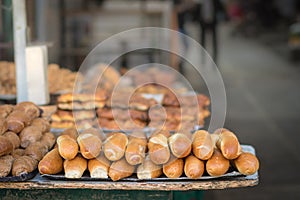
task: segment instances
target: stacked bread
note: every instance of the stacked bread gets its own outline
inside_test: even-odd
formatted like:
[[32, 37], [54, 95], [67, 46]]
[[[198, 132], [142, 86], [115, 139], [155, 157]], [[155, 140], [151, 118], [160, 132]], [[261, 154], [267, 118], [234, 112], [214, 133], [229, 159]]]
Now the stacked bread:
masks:
[[106, 92], [103, 90], [99, 90], [95, 95], [91, 94], [75, 94], [69, 93], [61, 95], [57, 99], [57, 105], [58, 109], [51, 117], [51, 127], [54, 128], [64, 129], [74, 127], [76, 122], [77, 128], [82, 129], [90, 128], [91, 126], [95, 125], [96, 113], [95, 109], [104, 107], [107, 96]]
[[49, 122], [42, 118], [40, 118], [40, 109], [34, 104], [30, 102], [23, 102], [14, 106], [12, 105], [1, 105], [0, 108], [0, 177], [5, 177], [10, 175], [14, 176], [18, 176], [32, 172], [36, 169], [38, 163], [49, 150], [51, 149], [55, 142], [55, 136], [50, 132], [50, 126]]
[[64, 171], [66, 178], [80, 178], [87, 169], [92, 178], [110, 178], [115, 181], [128, 177], [136, 173], [138, 179], [150, 179], [157, 178], [164, 174], [168, 178], [177, 178], [184, 176], [194, 179], [199, 179], [205, 173], [211, 176], [220, 176], [228, 172], [230, 166], [235, 167], [241, 174], [248, 175], [254, 174], [259, 169], [259, 162], [255, 155], [242, 151], [239, 141], [234, 133], [226, 129], [218, 129], [215, 133], [211, 134], [203, 130], [197, 131], [193, 135], [189, 134], [177, 133], [171, 135], [169, 131], [164, 131], [154, 132], [148, 139], [143, 132], [134, 132], [129, 135], [122, 133], [110, 133], [105, 137], [94, 129], [89, 129], [78, 135], [76, 130], [67, 130], [60, 135], [57, 139], [57, 148], [48, 153], [39, 164], [39, 169], [41, 174], [56, 174]]
[[130, 97], [125, 93], [115, 93], [107, 100], [105, 108], [98, 108], [97, 111], [98, 120], [100, 127], [112, 130], [130, 130], [141, 129], [147, 126], [149, 118], [148, 117], [148, 111], [151, 106], [158, 103], [153, 99], [147, 99], [140, 94], [134, 94]]

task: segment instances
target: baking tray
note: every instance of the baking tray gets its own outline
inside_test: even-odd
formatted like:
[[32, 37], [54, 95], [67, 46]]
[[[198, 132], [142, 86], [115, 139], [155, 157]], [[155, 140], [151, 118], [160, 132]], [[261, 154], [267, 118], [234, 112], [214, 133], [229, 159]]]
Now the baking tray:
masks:
[[[209, 176], [205, 171], [205, 174], [201, 177], [197, 179], [192, 179], [185, 176], [184, 176], [177, 178], [172, 179], [167, 177], [163, 175], [161, 177], [149, 179], [138, 179], [135, 173], [131, 176], [126, 178], [121, 179], [121, 181], [136, 182], [148, 181], [149, 182], [153, 181], [155, 182], [164, 181], [162, 182], [169, 181], [186, 181], [203, 180], [224, 179], [233, 179], [239, 177], [245, 177], [247, 176], [243, 175], [237, 171], [232, 167], [230, 167], [230, 168], [226, 174], [219, 176]], [[52, 180], [57, 180], [66, 181], [70, 180], [83, 181], [113, 181], [109, 178], [92, 178], [89, 176], [89, 172], [86, 171], [81, 178], [66, 178], [63, 173], [54, 175], [45, 174], [40, 176]], [[252, 146], [248, 145], [241, 145], [244, 152], [249, 152], [255, 155], [255, 150]]]
[[2, 177], [0, 178], [0, 182], [20, 182], [25, 181], [31, 179], [37, 175], [38, 171], [38, 169], [35, 169], [35, 170], [29, 173], [25, 173], [20, 175], [21, 176], [12, 176]]

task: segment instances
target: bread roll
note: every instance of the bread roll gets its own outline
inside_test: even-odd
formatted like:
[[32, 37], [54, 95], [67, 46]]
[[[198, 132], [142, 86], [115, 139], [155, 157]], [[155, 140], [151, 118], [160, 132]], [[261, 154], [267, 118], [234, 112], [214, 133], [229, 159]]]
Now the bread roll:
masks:
[[149, 156], [147, 156], [144, 160], [141, 165], [138, 166], [137, 171], [137, 175], [138, 179], [150, 179], [157, 178], [162, 175], [162, 167], [159, 165], [154, 164], [151, 160]]
[[68, 178], [81, 178], [83, 174], [87, 168], [87, 160], [83, 158], [79, 153], [74, 159], [70, 160], [66, 160], [64, 161], [64, 165], [65, 177]]
[[38, 161], [29, 156], [22, 156], [16, 159], [15, 160], [13, 164], [12, 171], [12, 175], [15, 176], [20, 176], [20, 175], [29, 173], [33, 171], [37, 168], [38, 162]]
[[24, 149], [25, 148], [30, 145], [28, 144], [34, 143], [38, 141], [42, 138], [42, 132], [34, 127], [33, 126], [29, 126], [25, 128], [24, 128], [20, 134], [19, 135], [21, 143], [21, 145]]
[[239, 142], [235, 134], [229, 131], [222, 131], [219, 135], [219, 139], [217, 140], [216, 145], [221, 151], [224, 157], [231, 160], [232, 159], [236, 159], [241, 153], [241, 147]]
[[126, 159], [128, 163], [132, 165], [136, 165], [142, 163], [145, 157], [145, 155], [147, 147], [147, 141], [146, 137], [144, 133], [139, 134], [137, 133], [131, 133], [129, 137], [129, 141], [126, 149], [125, 156]]
[[120, 179], [128, 177], [132, 175], [135, 169], [135, 167], [127, 163], [126, 159], [124, 157], [123, 159], [116, 161], [112, 163], [109, 169], [109, 177], [114, 181], [120, 180]]
[[88, 160], [88, 169], [92, 178], [108, 178], [108, 173], [110, 165], [110, 161], [103, 155], [105, 154], [101, 154], [98, 157], [90, 160]]
[[29, 156], [33, 158], [38, 161], [40, 161], [48, 151], [48, 149], [43, 143], [39, 142], [34, 142], [36, 143], [31, 143], [25, 150], [24, 155]]
[[163, 164], [168, 162], [171, 154], [170, 153], [169, 147], [168, 144], [168, 139], [162, 134], [158, 134], [150, 138], [148, 145], [150, 159], [156, 164]]
[[37, 118], [33, 120], [31, 124], [31, 126], [38, 127], [36, 128], [42, 131], [42, 133], [49, 132], [51, 127], [50, 126], [49, 122], [45, 119], [41, 118]]
[[40, 110], [34, 103], [30, 102], [20, 102], [22, 103], [18, 103], [15, 107], [14, 110], [20, 111], [25, 113], [30, 119], [30, 121], [31, 121], [36, 118], [40, 116]]
[[25, 149], [19, 148], [18, 149], [14, 149], [12, 153], [11, 154], [14, 158], [15, 159], [16, 159], [24, 155], [25, 151]]
[[13, 143], [7, 138], [3, 136], [0, 136], [0, 156], [5, 155], [6, 155], [12, 152], [14, 148]]
[[57, 148], [56, 148], [47, 153], [39, 163], [38, 166], [39, 172], [42, 174], [55, 174], [59, 173], [63, 171], [63, 160], [61, 156], [60, 156]]
[[183, 159], [179, 159], [179, 158], [172, 157], [167, 163], [163, 165], [163, 173], [169, 178], [178, 178], [182, 175], [184, 168], [184, 163]]
[[1, 156], [0, 159], [0, 164], [1, 162], [0, 169], [0, 177], [5, 177], [10, 174], [14, 159], [13, 156], [9, 155], [4, 155], [6, 156]]
[[41, 140], [39, 141], [44, 144], [48, 149], [49, 151], [52, 148], [56, 141], [55, 135], [53, 133], [49, 132], [45, 132], [42, 136]]
[[59, 135], [67, 135], [74, 139], [75, 140], [77, 140], [78, 134], [78, 132], [76, 128], [69, 128], [65, 130]]
[[102, 143], [101, 139], [96, 135], [92, 133], [86, 132], [85, 133], [81, 133], [77, 138], [77, 142], [78, 142], [81, 154], [84, 158], [89, 159], [95, 158], [99, 155], [101, 151]]
[[12, 142], [13, 146], [14, 149], [19, 148], [21, 143], [19, 136], [15, 133], [11, 131], [7, 131], [9, 132], [6, 132], [3, 136], [7, 138]]
[[9, 115], [6, 120], [7, 122], [8, 130], [12, 131], [16, 133], [17, 133], [21, 132], [24, 128], [24, 127], [28, 126], [30, 122], [30, 119], [24, 112], [20, 111], [16, 111], [16, 110], [9, 114]]
[[185, 160], [184, 170], [185, 174], [188, 178], [196, 179], [200, 178], [203, 174], [205, 170], [205, 166], [203, 161], [198, 159], [198, 158], [192, 155], [189, 155]]
[[175, 157], [179, 158], [183, 158], [187, 156], [191, 153], [192, 145], [192, 143], [190, 139], [185, 135], [181, 133], [176, 133], [169, 137], [168, 140], [169, 146], [172, 153]]
[[0, 105], [0, 116], [1, 118], [5, 118], [12, 112], [14, 107], [13, 105], [6, 104], [4, 105]]
[[128, 143], [128, 139], [126, 135], [123, 133], [116, 133], [107, 138], [104, 144], [103, 149], [105, 155], [107, 159], [111, 161], [115, 161], [121, 159], [124, 155], [126, 147]]
[[203, 130], [198, 130], [200, 131], [196, 131], [193, 136], [192, 147], [193, 154], [198, 158], [202, 160], [207, 160], [212, 156], [214, 149], [214, 145], [212, 139], [210, 135], [207, 131]]
[[0, 117], [0, 135], [4, 134], [7, 130], [8, 129], [8, 125], [6, 119], [2, 117]]
[[92, 134], [100, 138], [101, 141], [104, 141], [106, 139], [106, 135], [101, 131], [95, 128], [88, 128], [81, 132], [81, 134], [87, 133]]
[[214, 176], [220, 176], [224, 174], [228, 171], [230, 164], [229, 160], [226, 159], [219, 150], [215, 148], [212, 156], [206, 163], [206, 170], [209, 175]]
[[68, 135], [62, 135], [57, 138], [57, 140], [58, 150], [61, 156], [62, 157], [67, 160], [70, 160], [75, 158], [75, 157], [78, 153], [79, 148], [76, 140], [72, 138]]
[[259, 168], [259, 162], [256, 156], [251, 153], [247, 152], [243, 152], [238, 158], [233, 161], [234, 165], [241, 174], [246, 175], [251, 175], [257, 172]]

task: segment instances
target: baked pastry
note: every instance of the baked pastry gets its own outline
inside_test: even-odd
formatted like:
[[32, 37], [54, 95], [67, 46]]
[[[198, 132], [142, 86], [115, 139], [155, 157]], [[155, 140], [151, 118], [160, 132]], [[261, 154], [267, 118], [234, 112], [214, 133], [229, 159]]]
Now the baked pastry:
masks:
[[205, 168], [204, 161], [200, 160], [196, 157], [192, 155], [189, 155], [185, 160], [184, 169], [185, 175], [189, 178], [196, 179], [200, 178], [203, 174], [205, 170]]
[[20, 134], [19, 135], [21, 143], [21, 145], [24, 149], [25, 148], [30, 145], [28, 144], [34, 143], [38, 141], [42, 138], [42, 134], [41, 130], [40, 130], [33, 126], [29, 126], [25, 128], [24, 128]]
[[14, 148], [13, 144], [7, 137], [1, 136], [0, 137], [0, 156], [6, 155], [11, 153], [12, 152]]
[[14, 110], [14, 111], [10, 113], [6, 120], [7, 121], [8, 129], [9, 130], [14, 132], [17, 133], [21, 132], [24, 128], [24, 127], [28, 126], [30, 122], [30, 118], [22, 111]]
[[172, 157], [167, 163], [163, 164], [163, 173], [169, 178], [179, 178], [183, 173], [184, 166], [184, 162], [183, 159], [176, 158]]
[[20, 147], [21, 142], [19, 136], [15, 133], [11, 131], [9, 131], [5, 133], [4, 134], [3, 136], [9, 139], [13, 145], [14, 150], [15, 149]]
[[89, 159], [95, 158], [100, 154], [102, 145], [102, 141], [101, 141], [100, 137], [92, 132], [84, 132], [78, 135], [80, 136], [77, 137], [77, 141], [79, 145], [79, 147], [81, 154], [84, 158]]
[[207, 160], [206, 165], [206, 169], [207, 173], [211, 176], [220, 176], [226, 173], [228, 170], [230, 166], [230, 164], [229, 160], [226, 159], [219, 150], [215, 148], [214, 151], [214, 152], [211, 158]]
[[63, 171], [63, 160], [59, 153], [57, 148], [54, 149], [47, 153], [39, 163], [38, 166], [39, 172], [42, 174], [55, 174], [59, 173]]
[[109, 169], [109, 177], [114, 181], [120, 180], [120, 179], [128, 177], [132, 175], [135, 169], [135, 167], [127, 163], [126, 159], [124, 157], [123, 159], [116, 161], [112, 163]]
[[6, 119], [2, 117], [0, 117], [0, 135], [4, 134], [7, 130], [8, 129], [8, 125]]
[[77, 129], [73, 127], [74, 128], [69, 128], [64, 130], [61, 134], [62, 135], [67, 135], [74, 139], [75, 140], [77, 140], [78, 134], [78, 133]]
[[66, 179], [67, 178], [81, 178], [83, 174], [87, 168], [87, 160], [83, 158], [79, 153], [74, 159], [70, 160], [65, 160], [63, 166], [64, 164], [64, 170]]
[[74, 159], [77, 154], [78, 154], [79, 148], [76, 140], [68, 135], [62, 135], [57, 138], [58, 150], [60, 154], [60, 156], [67, 160], [71, 160]]
[[37, 105], [33, 104], [35, 103], [29, 102], [20, 102], [22, 103], [18, 103], [14, 108], [15, 111], [19, 111], [23, 112], [29, 117], [30, 121], [31, 121], [36, 118], [40, 116], [40, 112], [41, 112]]
[[31, 126], [37, 127], [37, 129], [41, 130], [42, 133], [49, 132], [51, 127], [50, 126], [49, 122], [45, 119], [41, 118], [36, 118], [31, 122]]
[[216, 140], [216, 145], [221, 151], [224, 157], [231, 160], [232, 159], [236, 159], [242, 152], [242, 150], [239, 142], [238, 139], [234, 133], [229, 131], [222, 131], [219, 135], [219, 137], [217, 141]]
[[5, 177], [10, 174], [12, 166], [14, 161], [14, 157], [10, 155], [4, 155], [6, 156], [1, 156], [0, 159], [0, 164], [1, 162], [0, 169], [0, 177]]
[[126, 149], [125, 156], [126, 159], [128, 163], [132, 165], [136, 165], [142, 163], [145, 157], [145, 155], [147, 147], [147, 140], [145, 134], [141, 132], [140, 134], [136, 133], [132, 133], [129, 138], [129, 141]]
[[157, 178], [162, 175], [162, 167], [159, 165], [154, 164], [151, 160], [149, 156], [148, 156], [143, 160], [142, 164], [139, 165], [137, 169], [137, 175], [138, 179], [150, 179]]
[[0, 118], [5, 118], [12, 112], [14, 107], [13, 105], [6, 104], [4, 105], [0, 105]]
[[54, 134], [50, 132], [47, 132], [43, 134], [41, 139], [40, 142], [44, 144], [43, 145], [47, 147], [48, 150], [50, 150], [54, 145], [56, 141], [55, 135]]
[[33, 158], [38, 161], [40, 161], [48, 151], [48, 149], [43, 143], [39, 142], [34, 142], [36, 143], [31, 143], [25, 150], [24, 155], [29, 156]]
[[12, 175], [15, 176], [20, 176], [20, 175], [29, 173], [33, 171], [37, 168], [38, 162], [38, 161], [33, 158], [29, 156], [22, 156], [20, 157], [15, 159], [15, 160], [12, 167]]
[[127, 136], [123, 133], [114, 133], [114, 134], [108, 137], [104, 143], [103, 150], [105, 155], [108, 160], [112, 161], [116, 161], [120, 159], [124, 156], [127, 144], [128, 144], [128, 140]]
[[20, 157], [24, 155], [25, 151], [25, 149], [21, 148], [17, 148], [19, 149], [14, 149], [12, 153], [11, 154], [14, 158], [15, 159]]
[[163, 164], [168, 162], [171, 154], [170, 153], [169, 147], [168, 144], [168, 139], [162, 134], [158, 134], [151, 137], [148, 143], [149, 155], [151, 160], [156, 164]]
[[197, 131], [193, 134], [192, 149], [194, 155], [198, 158], [202, 160], [208, 160], [212, 155], [214, 150], [214, 146], [213, 141], [210, 135], [207, 131], [203, 130], [198, 130], [200, 131]]
[[[98, 122], [100, 127], [112, 130], [120, 130], [120, 128], [116, 121], [115, 120], [111, 120], [104, 118], [98, 118]], [[119, 121], [118, 122], [119, 124]]]
[[184, 134], [180, 133], [176, 133], [174, 134], [168, 138], [168, 143], [171, 151], [174, 156], [178, 158], [183, 158], [187, 156], [191, 153], [192, 145], [192, 141]]
[[244, 175], [251, 175], [257, 172], [259, 168], [259, 162], [256, 156], [251, 153], [247, 152], [242, 152], [237, 159], [233, 160], [234, 165], [239, 172]]
[[110, 165], [110, 161], [103, 155], [105, 154], [101, 154], [96, 158], [88, 160], [88, 169], [90, 173], [91, 178], [108, 178], [108, 173]]

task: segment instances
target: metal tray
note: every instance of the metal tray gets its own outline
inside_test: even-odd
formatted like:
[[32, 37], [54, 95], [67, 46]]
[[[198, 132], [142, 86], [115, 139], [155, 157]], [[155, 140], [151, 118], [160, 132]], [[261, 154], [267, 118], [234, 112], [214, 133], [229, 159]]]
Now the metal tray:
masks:
[[20, 182], [25, 181], [31, 179], [37, 175], [38, 171], [38, 169], [35, 169], [33, 172], [21, 174], [20, 176], [12, 176], [2, 177], [0, 178], [0, 182]]

